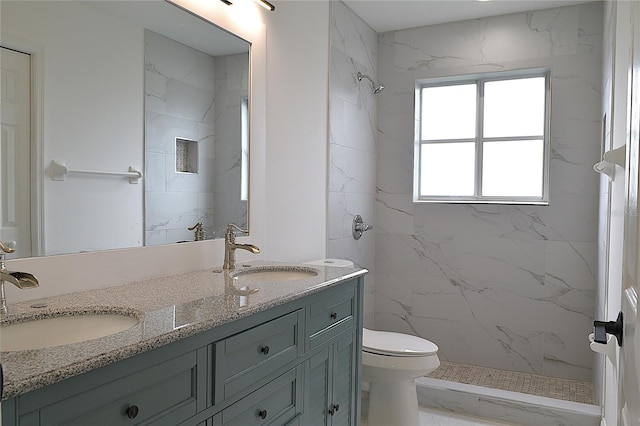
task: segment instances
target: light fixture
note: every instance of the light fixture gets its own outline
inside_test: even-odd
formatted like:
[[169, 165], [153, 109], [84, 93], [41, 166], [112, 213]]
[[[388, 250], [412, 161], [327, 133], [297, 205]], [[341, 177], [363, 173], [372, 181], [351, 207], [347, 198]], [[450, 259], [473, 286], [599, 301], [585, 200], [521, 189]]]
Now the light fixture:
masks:
[[266, 0], [255, 0], [259, 5], [270, 11], [274, 11], [275, 10], [275, 6], [273, 4]]
[[[267, 0], [255, 0], [255, 2], [266, 9], [270, 11], [274, 11], [275, 10], [275, 6]], [[219, 0], [229, 6], [233, 4], [231, 0]]]

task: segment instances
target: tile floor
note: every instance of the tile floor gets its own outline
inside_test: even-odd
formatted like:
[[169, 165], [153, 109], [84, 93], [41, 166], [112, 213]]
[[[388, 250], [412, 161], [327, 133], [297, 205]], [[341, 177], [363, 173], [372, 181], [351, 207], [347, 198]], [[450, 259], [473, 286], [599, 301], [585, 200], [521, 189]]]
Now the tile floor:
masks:
[[448, 362], [441, 362], [441, 366], [428, 376], [432, 378], [499, 389], [582, 403], [593, 404], [593, 384], [589, 382], [578, 381], [496, 369]]
[[[507, 424], [479, 418], [463, 416], [447, 412], [420, 407], [420, 426], [506, 426]], [[361, 417], [361, 426], [367, 426], [367, 417]]]

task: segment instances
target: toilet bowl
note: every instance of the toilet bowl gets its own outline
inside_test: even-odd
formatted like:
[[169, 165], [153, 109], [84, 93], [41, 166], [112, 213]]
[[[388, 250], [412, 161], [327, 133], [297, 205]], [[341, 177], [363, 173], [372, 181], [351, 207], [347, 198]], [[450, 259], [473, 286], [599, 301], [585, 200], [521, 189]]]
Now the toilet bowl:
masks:
[[371, 426], [400, 426], [419, 425], [419, 415], [415, 379], [428, 374], [437, 368], [440, 364], [437, 354], [438, 348], [434, 343], [416, 336], [399, 333], [371, 330], [363, 328], [362, 379], [369, 382], [369, 406], [367, 424]]

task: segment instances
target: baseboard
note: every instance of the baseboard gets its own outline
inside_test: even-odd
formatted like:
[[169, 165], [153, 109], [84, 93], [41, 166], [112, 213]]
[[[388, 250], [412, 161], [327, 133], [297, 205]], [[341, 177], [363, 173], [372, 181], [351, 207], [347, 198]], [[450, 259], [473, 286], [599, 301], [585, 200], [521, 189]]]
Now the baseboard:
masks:
[[416, 379], [419, 406], [436, 409], [466, 415], [526, 426], [553, 425], [564, 426], [562, 425], [600, 426], [602, 418], [602, 409], [598, 406], [531, 395], [436, 379], [425, 377]]

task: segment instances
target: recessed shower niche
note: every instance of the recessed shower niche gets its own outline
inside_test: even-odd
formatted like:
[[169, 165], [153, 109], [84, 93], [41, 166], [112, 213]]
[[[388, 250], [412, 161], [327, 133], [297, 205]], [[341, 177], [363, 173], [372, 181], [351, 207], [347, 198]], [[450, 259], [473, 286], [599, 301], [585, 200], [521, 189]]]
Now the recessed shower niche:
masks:
[[196, 141], [184, 138], [176, 137], [175, 140], [176, 164], [176, 173], [187, 173], [198, 174], [198, 142]]

